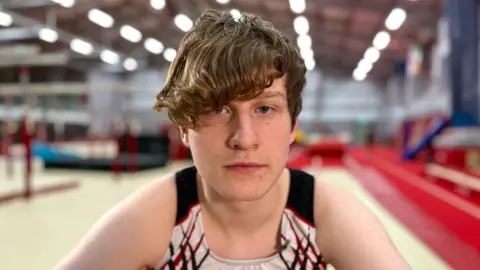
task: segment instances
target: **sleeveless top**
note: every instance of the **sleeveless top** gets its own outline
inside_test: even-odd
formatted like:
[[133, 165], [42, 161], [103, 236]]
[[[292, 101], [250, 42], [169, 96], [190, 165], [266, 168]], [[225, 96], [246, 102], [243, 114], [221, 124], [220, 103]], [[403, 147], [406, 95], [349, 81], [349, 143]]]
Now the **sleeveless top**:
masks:
[[176, 173], [177, 197], [177, 210], [176, 223], [168, 250], [160, 263], [153, 269], [158, 270], [180, 269], [184, 270], [205, 269], [210, 270], [229, 269], [242, 270], [285, 269], [300, 270], [304, 269], [325, 270], [326, 264], [315, 242], [316, 230], [314, 224], [313, 204], [314, 200], [314, 177], [304, 172], [290, 169], [290, 186], [287, 203], [281, 221], [281, 248], [273, 255], [267, 258], [251, 260], [230, 260], [219, 258], [210, 251], [203, 234], [200, 205], [197, 192], [196, 167], [190, 167]]

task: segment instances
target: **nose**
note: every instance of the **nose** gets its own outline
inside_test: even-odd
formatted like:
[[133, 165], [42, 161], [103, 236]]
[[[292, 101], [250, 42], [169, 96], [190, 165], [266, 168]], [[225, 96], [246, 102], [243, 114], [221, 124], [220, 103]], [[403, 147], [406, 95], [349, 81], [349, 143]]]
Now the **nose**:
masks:
[[257, 132], [255, 126], [255, 122], [252, 116], [248, 114], [236, 114], [233, 118], [231, 122], [231, 135], [229, 138], [227, 143], [230, 148], [237, 150], [249, 150], [258, 148], [259, 140]]

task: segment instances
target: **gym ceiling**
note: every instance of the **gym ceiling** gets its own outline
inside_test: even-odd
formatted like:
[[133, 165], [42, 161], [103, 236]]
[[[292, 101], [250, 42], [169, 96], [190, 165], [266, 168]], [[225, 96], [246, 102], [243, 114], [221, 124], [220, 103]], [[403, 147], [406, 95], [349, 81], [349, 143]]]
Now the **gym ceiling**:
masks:
[[270, 21], [299, 46], [309, 69], [318, 68], [328, 73], [343, 76], [352, 76], [358, 80], [367, 78], [379, 82], [385, 82], [393, 72], [394, 63], [405, 59], [408, 46], [413, 43], [425, 46], [434, 42], [437, 29], [437, 22], [443, 10], [442, 0], [253, 0], [2, 0], [0, 18], [0, 55], [12, 55], [7, 51], [1, 51], [6, 45], [23, 44], [24, 55], [35, 53], [37, 58], [29, 57], [30, 65], [42, 65], [42, 60], [80, 69], [90, 69], [94, 66], [101, 65], [118, 72], [127, 72], [146, 67], [161, 67], [166, 65], [174, 55], [180, 40], [194, 20], [207, 8], [227, 10], [236, 15], [239, 11], [257, 14]]

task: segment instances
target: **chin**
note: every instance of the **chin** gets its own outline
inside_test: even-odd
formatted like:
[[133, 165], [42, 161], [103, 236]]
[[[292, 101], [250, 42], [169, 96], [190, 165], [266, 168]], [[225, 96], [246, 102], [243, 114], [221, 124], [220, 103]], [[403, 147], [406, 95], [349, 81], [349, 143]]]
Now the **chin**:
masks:
[[267, 179], [259, 179], [262, 181], [245, 181], [238, 179], [231, 179], [234, 181], [226, 183], [229, 186], [224, 186], [224, 191], [226, 192], [221, 192], [224, 197], [229, 200], [234, 201], [253, 201], [258, 200], [264, 197], [271, 189], [275, 185], [276, 181], [264, 181]]
[[259, 200], [265, 196], [268, 192], [261, 193], [259, 192], [231, 192], [227, 194], [224, 194], [224, 196], [228, 201], [235, 202], [250, 202]]

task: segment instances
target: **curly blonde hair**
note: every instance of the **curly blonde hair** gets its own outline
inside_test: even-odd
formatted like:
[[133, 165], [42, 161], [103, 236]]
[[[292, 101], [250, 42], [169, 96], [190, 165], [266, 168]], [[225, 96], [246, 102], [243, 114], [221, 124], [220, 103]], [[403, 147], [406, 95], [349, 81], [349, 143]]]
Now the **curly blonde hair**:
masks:
[[197, 128], [199, 124], [199, 116], [207, 110], [224, 106], [235, 100], [249, 100], [258, 96], [278, 78], [285, 78], [288, 104], [293, 126], [302, 108], [302, 102], [301, 93], [306, 83], [306, 70], [304, 62], [299, 52], [292, 43], [269, 23], [254, 15], [244, 13], [239, 19], [235, 19], [229, 12], [207, 10], [201, 15], [192, 28], [181, 41], [177, 55], [170, 67], [165, 85], [155, 98], [154, 110], [166, 109], [171, 120], [177, 125], [189, 128]]

